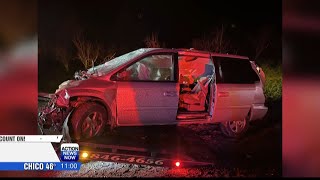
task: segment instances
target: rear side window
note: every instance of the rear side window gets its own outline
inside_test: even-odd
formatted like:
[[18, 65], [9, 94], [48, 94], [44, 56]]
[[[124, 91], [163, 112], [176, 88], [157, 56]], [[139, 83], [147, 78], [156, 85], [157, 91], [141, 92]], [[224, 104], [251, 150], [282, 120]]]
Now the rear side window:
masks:
[[216, 73], [217, 83], [242, 84], [252, 84], [260, 80], [258, 76], [254, 70], [253, 70], [249, 60], [245, 60], [232, 58], [224, 57], [213, 57], [213, 60], [216, 67]]

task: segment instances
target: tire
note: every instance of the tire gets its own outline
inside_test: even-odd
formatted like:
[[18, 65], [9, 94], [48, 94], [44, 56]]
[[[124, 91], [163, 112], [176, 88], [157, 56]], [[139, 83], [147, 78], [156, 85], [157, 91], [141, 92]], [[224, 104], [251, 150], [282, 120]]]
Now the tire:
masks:
[[244, 136], [244, 135], [247, 131], [249, 127], [249, 123], [248, 118], [244, 118], [244, 120], [240, 121], [229, 121], [220, 123], [220, 128], [223, 134], [228, 137], [231, 138], [240, 138]]
[[103, 106], [93, 102], [89, 102], [81, 105], [75, 110], [71, 118], [71, 125], [72, 129], [71, 134], [72, 139], [76, 140], [80, 140], [92, 138], [97, 137], [101, 135], [107, 130], [108, 120], [108, 115], [106, 110]]

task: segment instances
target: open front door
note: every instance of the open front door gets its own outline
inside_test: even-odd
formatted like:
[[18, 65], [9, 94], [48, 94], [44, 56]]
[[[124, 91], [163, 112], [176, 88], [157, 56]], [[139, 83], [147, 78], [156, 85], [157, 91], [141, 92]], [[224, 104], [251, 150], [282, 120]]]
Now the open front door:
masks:
[[121, 126], [157, 125], [166, 124], [172, 124], [176, 123], [176, 119], [179, 99], [179, 87], [176, 81], [174, 54], [154, 54], [146, 56], [115, 74], [117, 81], [117, 110], [118, 124]]

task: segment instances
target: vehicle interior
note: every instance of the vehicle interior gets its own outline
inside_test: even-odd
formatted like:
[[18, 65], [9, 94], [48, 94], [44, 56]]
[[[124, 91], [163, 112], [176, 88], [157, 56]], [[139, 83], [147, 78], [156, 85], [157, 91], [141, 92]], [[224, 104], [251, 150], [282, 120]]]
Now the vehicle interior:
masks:
[[209, 111], [208, 109], [210, 100], [211, 89], [211, 85], [214, 81], [214, 66], [209, 58], [198, 57], [184, 56], [179, 56], [179, 79], [180, 87], [179, 104], [178, 117], [183, 119], [187, 118], [189, 114], [207, 115]]
[[118, 79], [126, 80], [149, 81], [174, 81], [174, 73], [172, 55], [153, 55], [145, 58], [135, 63], [122, 71], [122, 72], [118, 73]]

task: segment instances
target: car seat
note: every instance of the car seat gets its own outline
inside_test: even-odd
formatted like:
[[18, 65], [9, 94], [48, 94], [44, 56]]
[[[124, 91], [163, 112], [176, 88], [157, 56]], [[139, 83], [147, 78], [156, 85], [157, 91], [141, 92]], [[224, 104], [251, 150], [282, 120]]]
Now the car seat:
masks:
[[185, 108], [189, 111], [203, 111], [205, 110], [205, 106], [206, 98], [208, 91], [208, 87], [212, 78], [213, 77], [208, 76], [206, 77], [201, 77], [198, 81], [197, 85], [192, 89], [190, 93], [182, 94], [180, 97], [181, 107]]
[[156, 81], [162, 80], [161, 79], [161, 74], [160, 69], [156, 69], [152, 72], [155, 72], [153, 74], [153, 78], [152, 79]]
[[137, 75], [139, 80], [151, 80], [150, 74], [151, 76], [151, 71], [145, 64], [138, 62], [137, 65], [137, 73], [138, 73]]

